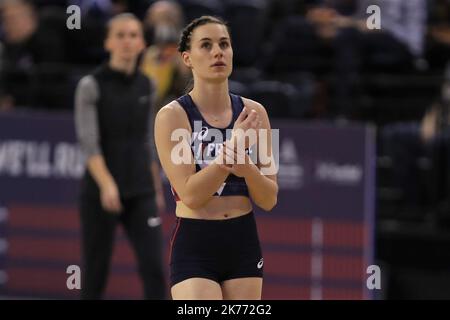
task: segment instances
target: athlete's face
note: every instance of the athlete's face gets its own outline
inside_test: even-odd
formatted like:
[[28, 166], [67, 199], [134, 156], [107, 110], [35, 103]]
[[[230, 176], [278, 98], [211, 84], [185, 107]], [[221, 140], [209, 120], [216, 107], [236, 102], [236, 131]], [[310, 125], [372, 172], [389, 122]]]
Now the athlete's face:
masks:
[[138, 21], [132, 19], [116, 20], [110, 27], [105, 43], [105, 49], [113, 56], [122, 60], [135, 60], [145, 47], [145, 43], [142, 28]]
[[231, 45], [230, 38], [226, 26], [216, 23], [209, 23], [195, 28], [191, 36], [190, 50], [182, 53], [183, 60], [187, 66], [192, 69], [195, 77], [204, 79], [210, 81], [219, 82], [228, 78], [232, 71], [232, 67], [233, 51]]

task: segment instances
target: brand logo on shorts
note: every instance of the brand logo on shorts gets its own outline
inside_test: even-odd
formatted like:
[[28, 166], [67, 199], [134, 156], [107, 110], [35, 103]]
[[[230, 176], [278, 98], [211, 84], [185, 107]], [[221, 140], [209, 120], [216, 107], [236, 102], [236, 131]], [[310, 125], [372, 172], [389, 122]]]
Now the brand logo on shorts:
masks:
[[257, 268], [260, 269], [263, 267], [264, 262], [263, 258], [261, 258], [257, 265]]

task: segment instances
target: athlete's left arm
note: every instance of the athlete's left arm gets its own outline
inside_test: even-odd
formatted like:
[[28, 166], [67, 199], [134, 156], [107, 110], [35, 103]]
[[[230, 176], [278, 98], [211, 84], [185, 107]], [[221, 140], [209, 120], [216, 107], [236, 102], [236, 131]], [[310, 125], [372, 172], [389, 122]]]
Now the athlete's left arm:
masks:
[[272, 132], [270, 122], [265, 108], [260, 104], [249, 99], [244, 99], [244, 104], [258, 112], [262, 130], [260, 134], [258, 134], [258, 143], [257, 150], [261, 155], [261, 151], [265, 151], [264, 149], [260, 150], [261, 147], [267, 150], [266, 154], [265, 161], [262, 161], [258, 156], [258, 163], [256, 164], [250, 165], [250, 169], [245, 176], [245, 180], [248, 187], [251, 198], [257, 206], [266, 211], [271, 211], [276, 204], [278, 192], [277, 174], [276, 166], [272, 149]]

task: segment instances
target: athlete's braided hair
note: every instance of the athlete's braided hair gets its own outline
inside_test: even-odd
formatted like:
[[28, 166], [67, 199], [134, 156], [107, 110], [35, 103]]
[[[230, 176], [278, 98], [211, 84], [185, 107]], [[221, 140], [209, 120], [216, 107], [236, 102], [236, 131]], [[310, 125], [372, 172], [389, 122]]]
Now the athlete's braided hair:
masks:
[[183, 29], [179, 43], [178, 50], [181, 53], [185, 51], [190, 50], [191, 38], [192, 32], [198, 27], [210, 23], [215, 23], [223, 25], [227, 28], [229, 35], [230, 31], [225, 21], [220, 18], [211, 16], [202, 16], [195, 19], [190, 23]]

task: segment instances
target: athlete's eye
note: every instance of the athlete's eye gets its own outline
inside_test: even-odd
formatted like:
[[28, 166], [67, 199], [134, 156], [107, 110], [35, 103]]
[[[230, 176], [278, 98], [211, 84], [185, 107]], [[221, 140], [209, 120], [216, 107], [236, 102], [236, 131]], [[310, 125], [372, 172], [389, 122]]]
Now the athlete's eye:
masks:
[[201, 46], [201, 48], [204, 48], [209, 49], [211, 47], [211, 43], [207, 42], [203, 42]]
[[223, 49], [225, 49], [229, 47], [229, 43], [227, 41], [223, 41], [220, 43], [220, 47]]

